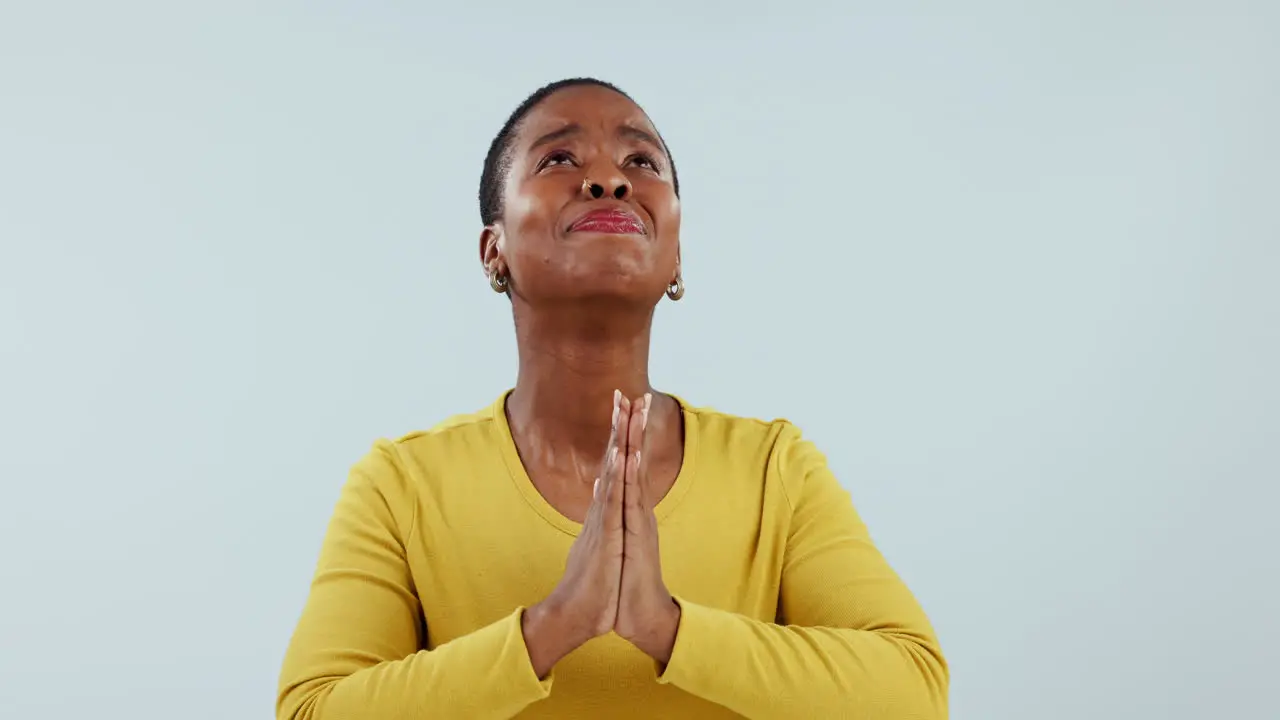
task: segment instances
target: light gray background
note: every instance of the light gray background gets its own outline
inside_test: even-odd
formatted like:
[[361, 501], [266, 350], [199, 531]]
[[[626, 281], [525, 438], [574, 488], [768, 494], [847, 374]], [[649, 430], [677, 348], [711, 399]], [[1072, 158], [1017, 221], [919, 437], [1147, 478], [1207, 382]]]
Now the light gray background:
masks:
[[476, 185], [487, 141], [526, 92], [557, 77], [591, 74], [620, 83], [644, 104], [671, 144], [683, 179], [687, 300], [660, 308], [653, 363], [658, 384], [728, 412], [794, 419], [825, 449], [886, 553], [928, 608], [952, 665], [954, 719], [1277, 717], [1272, 684], [1280, 666], [1275, 509], [1280, 468], [1280, 180], [1280, 14], [1275, 3], [1025, 3], [828, 8], [789, 3], [784, 11], [586, 3], [428, 12], [421, 3], [5, 3], [0, 19], [0, 710], [4, 718], [270, 718], [280, 658], [305, 595], [323, 530], [347, 469], [372, 443], [487, 404], [515, 377], [508, 303], [488, 290], [477, 259]]

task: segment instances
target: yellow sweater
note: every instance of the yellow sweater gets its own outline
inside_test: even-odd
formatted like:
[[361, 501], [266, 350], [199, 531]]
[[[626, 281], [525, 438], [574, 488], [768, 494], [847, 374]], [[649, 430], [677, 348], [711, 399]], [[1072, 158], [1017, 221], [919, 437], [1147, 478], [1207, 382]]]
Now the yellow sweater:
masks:
[[665, 670], [613, 633], [590, 641], [562, 660], [545, 681], [535, 677], [523, 638], [520, 614], [554, 589], [579, 525], [560, 514], [541, 497], [522, 468], [503, 410], [505, 395], [483, 412], [452, 418], [429, 430], [379, 444], [350, 471], [323, 543], [312, 589], [284, 660], [279, 689], [277, 718], [296, 720], [459, 718], [767, 718], [920, 720], [947, 717], [948, 669], [924, 611], [872, 543], [863, 523], [818, 450], [787, 421], [762, 422], [682, 405], [685, 423], [685, 460], [673, 487], [657, 507], [664, 581], [683, 609], [674, 650]]

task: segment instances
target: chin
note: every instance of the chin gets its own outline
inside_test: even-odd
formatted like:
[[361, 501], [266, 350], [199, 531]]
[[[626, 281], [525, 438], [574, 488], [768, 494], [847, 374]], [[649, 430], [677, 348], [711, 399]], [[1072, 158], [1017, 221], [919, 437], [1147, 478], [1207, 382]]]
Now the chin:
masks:
[[573, 254], [571, 261], [565, 267], [568, 276], [565, 280], [567, 284], [599, 288], [609, 287], [626, 288], [635, 285], [643, 285], [655, 275], [653, 258], [650, 249], [626, 240], [620, 240], [615, 236], [608, 246], [584, 248]]
[[599, 273], [577, 277], [564, 286], [568, 291], [565, 296], [585, 300], [605, 302], [616, 301], [629, 304], [654, 304], [665, 290], [665, 286], [656, 287], [652, 278], [647, 276], [638, 276], [618, 272], [615, 268], [613, 272], [603, 271]]

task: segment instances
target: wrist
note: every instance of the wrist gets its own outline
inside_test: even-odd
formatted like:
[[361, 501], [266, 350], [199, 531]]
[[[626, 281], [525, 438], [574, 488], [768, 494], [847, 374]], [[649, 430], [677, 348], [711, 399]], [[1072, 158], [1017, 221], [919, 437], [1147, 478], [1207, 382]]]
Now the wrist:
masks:
[[661, 608], [640, 638], [633, 643], [640, 650], [664, 666], [670, 661], [679, 629], [682, 611], [678, 603], [671, 597]]
[[562, 604], [550, 597], [524, 610], [522, 621], [522, 629], [525, 641], [535, 672], [540, 679], [544, 679], [561, 659], [591, 638], [590, 634], [583, 631], [573, 614], [566, 611]]

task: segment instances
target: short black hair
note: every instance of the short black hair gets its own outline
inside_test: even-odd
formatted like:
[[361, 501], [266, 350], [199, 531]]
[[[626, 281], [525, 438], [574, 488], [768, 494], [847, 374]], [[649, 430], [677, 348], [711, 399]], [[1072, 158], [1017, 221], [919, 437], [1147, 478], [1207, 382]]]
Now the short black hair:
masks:
[[[549, 96], [561, 89], [580, 86], [594, 86], [608, 89], [634, 102], [630, 95], [611, 83], [590, 77], [579, 77], [559, 80], [541, 87], [525, 99], [511, 114], [496, 136], [492, 140], [485, 158], [478, 195], [482, 223], [487, 226], [496, 222], [502, 213], [502, 197], [507, 176], [510, 169], [510, 147], [519, 124], [532, 109]], [[679, 197], [679, 185], [674, 162], [663, 138], [659, 134], [671, 168], [674, 191]]]

